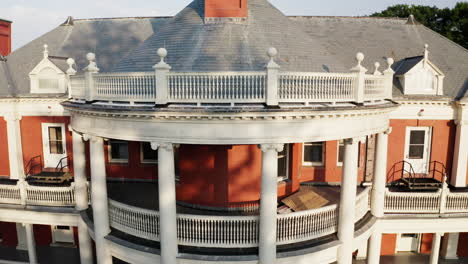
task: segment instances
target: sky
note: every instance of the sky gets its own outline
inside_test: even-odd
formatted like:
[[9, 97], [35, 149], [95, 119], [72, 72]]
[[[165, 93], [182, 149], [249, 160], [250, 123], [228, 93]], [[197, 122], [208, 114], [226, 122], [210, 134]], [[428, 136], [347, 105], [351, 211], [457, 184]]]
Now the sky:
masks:
[[[65, 0], [1, 0], [0, 18], [13, 21], [13, 49], [16, 49], [47, 32], [64, 22], [69, 15], [75, 18], [97, 18], [120, 17], [151, 16], [170, 16], [175, 14], [187, 5], [192, 0], [79, 0], [75, 1]], [[275, 6], [288, 15], [335, 16], [361, 16], [384, 10], [389, 6], [397, 4], [408, 4], [436, 6], [440, 8], [453, 7], [459, 0], [337, 0], [270, 0]]]

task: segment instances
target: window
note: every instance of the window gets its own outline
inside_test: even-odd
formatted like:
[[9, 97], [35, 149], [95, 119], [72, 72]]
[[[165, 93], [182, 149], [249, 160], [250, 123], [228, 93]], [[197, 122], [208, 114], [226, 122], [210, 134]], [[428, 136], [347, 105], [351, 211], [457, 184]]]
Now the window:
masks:
[[303, 146], [303, 165], [306, 166], [312, 166], [323, 165], [324, 147], [324, 142], [313, 142], [311, 143], [304, 143]]
[[285, 144], [284, 147], [283, 151], [279, 152], [278, 155], [278, 181], [284, 181], [289, 179], [289, 162], [290, 148], [290, 144]]
[[60, 126], [49, 126], [48, 128], [48, 132], [49, 138], [48, 136], [49, 144], [49, 153], [52, 154], [64, 154], [64, 149], [62, 135], [62, 127]]
[[[344, 139], [340, 140], [339, 139], [338, 146], [337, 165], [338, 166], [343, 166], [345, 148]], [[357, 166], [358, 168], [360, 163], [361, 149], [361, 145], [359, 141], [357, 144], [358, 149], [357, 162]]]
[[128, 142], [117, 140], [110, 140], [109, 143], [109, 161], [113, 163], [127, 163], [129, 155], [128, 150]]
[[150, 163], [154, 164], [158, 162], [158, 151], [151, 148], [151, 144], [148, 142], [144, 142], [140, 143], [141, 163]]
[[414, 130], [410, 132], [410, 138], [408, 156], [411, 159], [423, 159], [424, 156], [425, 142], [426, 131], [416, 130]]

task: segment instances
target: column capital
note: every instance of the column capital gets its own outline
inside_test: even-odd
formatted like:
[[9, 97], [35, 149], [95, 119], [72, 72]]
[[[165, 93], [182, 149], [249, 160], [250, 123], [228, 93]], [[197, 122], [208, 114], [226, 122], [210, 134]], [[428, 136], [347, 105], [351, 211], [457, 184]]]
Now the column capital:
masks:
[[276, 150], [274, 151], [279, 152], [283, 151], [284, 147], [284, 144], [260, 144], [259, 147], [260, 148], [262, 152], [266, 152], [270, 150]]
[[82, 137], [84, 141], [89, 141], [93, 143], [103, 142], [104, 140], [104, 138], [100, 137], [87, 134], [82, 134]]
[[22, 115], [18, 113], [6, 113], [4, 116], [4, 120], [8, 122], [16, 121], [20, 121], [22, 119]]
[[154, 142], [150, 142], [151, 148], [154, 150], [158, 150], [160, 148], [167, 150], [170, 150], [174, 148], [177, 148], [181, 145], [177, 144], [170, 143], [164, 142], [156, 142], [152, 141]]
[[382, 132], [386, 135], [390, 135], [392, 133], [393, 129], [392, 127], [388, 127], [385, 131]]

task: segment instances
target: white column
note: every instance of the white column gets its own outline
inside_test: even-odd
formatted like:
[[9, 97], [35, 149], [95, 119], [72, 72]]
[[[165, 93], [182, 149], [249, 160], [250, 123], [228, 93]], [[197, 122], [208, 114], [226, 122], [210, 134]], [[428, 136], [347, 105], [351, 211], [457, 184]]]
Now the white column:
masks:
[[381, 233], [374, 230], [373, 233], [369, 239], [368, 246], [367, 264], [379, 264], [380, 262], [382, 235]]
[[458, 121], [456, 133], [454, 154], [451, 179], [451, 184], [456, 187], [467, 187], [467, 175], [468, 153], [468, 123], [462, 121]]
[[432, 248], [430, 258], [430, 264], [437, 264], [439, 259], [439, 255], [441, 242], [441, 234], [439, 233], [435, 233], [433, 237]]
[[31, 224], [24, 224], [26, 233], [27, 243], [28, 251], [29, 263], [32, 264], [36, 264], [38, 263], [37, 258], [35, 241], [33, 229], [33, 225]]
[[80, 258], [81, 264], [93, 264], [93, 253], [91, 237], [90, 237], [87, 225], [81, 217], [79, 217], [78, 222], [78, 232], [79, 248]]
[[104, 149], [103, 138], [93, 136], [90, 139], [91, 183], [91, 190], [94, 227], [97, 261], [98, 264], [112, 264], [112, 259], [105, 238], [110, 232], [108, 207], [108, 203], [106, 179]]
[[[73, 131], [72, 130], [73, 144], [73, 158], [74, 178], [76, 209], [78, 211], [82, 211], [88, 209], [88, 195], [86, 175], [86, 169], [85, 146], [81, 135]], [[79, 216], [78, 227], [78, 235], [80, 255], [81, 264], [93, 264], [93, 253], [92, 248], [91, 239], [89, 235], [88, 228], [84, 221]]]
[[276, 262], [276, 236], [277, 214], [277, 188], [278, 166], [278, 152], [282, 151], [285, 146], [282, 144], [261, 144], [262, 156], [261, 192], [260, 201], [260, 210], [259, 239], [259, 264], [272, 264]]
[[446, 233], [443, 238], [442, 245], [442, 251], [441, 253], [444, 259], [458, 259], [458, 255], [457, 255], [459, 239], [459, 233]]
[[173, 264], [177, 263], [177, 256], [178, 252], [177, 237], [176, 198], [175, 173], [174, 154], [174, 145], [170, 143], [158, 143], [152, 142], [151, 145], [153, 149], [158, 149], [158, 174], [159, 204], [160, 226], [160, 232], [161, 264]]
[[374, 173], [374, 177], [373, 181], [371, 197], [371, 210], [372, 214], [376, 217], [383, 217], [384, 213], [384, 203], [385, 199], [386, 179], [387, 161], [388, 143], [388, 136], [389, 132], [385, 132], [377, 134], [376, 147]]
[[12, 179], [24, 179], [25, 177], [23, 158], [21, 138], [20, 121], [22, 119], [21, 115], [14, 113], [9, 113], [4, 116], [4, 118], [7, 124], [8, 151], [9, 155], [10, 177]]
[[344, 156], [343, 171], [341, 187], [341, 193], [339, 209], [338, 237], [341, 244], [338, 253], [338, 264], [351, 264], [352, 262], [353, 245], [354, 239], [355, 209], [356, 200], [358, 165], [357, 163], [358, 159], [358, 139], [346, 139], [344, 143]]

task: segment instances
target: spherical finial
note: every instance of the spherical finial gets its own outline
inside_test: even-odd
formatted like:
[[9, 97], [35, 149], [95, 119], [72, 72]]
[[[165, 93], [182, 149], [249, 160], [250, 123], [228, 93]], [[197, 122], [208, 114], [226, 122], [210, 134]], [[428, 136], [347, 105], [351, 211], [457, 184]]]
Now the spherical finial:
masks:
[[276, 56], [278, 52], [276, 48], [272, 47], [270, 47], [267, 51], [267, 55], [271, 58], [275, 57]]
[[424, 46], [426, 50], [427, 49], [429, 48], [429, 44], [426, 43]]
[[390, 68], [394, 63], [394, 59], [390, 57], [387, 58], [387, 63], [389, 66]]
[[72, 58], [68, 58], [66, 61], [67, 65], [71, 66], [70, 67], [75, 64], [75, 60]]
[[49, 48], [48, 47], [47, 43], [46, 45], [45, 43], [43, 47], [45, 48], [43, 49], [45, 49]]
[[358, 52], [356, 55], [356, 60], [360, 63], [363, 61], [365, 56], [364, 55], [362, 52]]
[[88, 53], [86, 56], [87, 60], [90, 61], [95, 61], [96, 57], [97, 56], [93, 53]]
[[168, 53], [166, 49], [164, 48], [159, 48], [157, 51], [158, 56], [163, 59], [164, 58], [166, 57]]
[[377, 70], [380, 66], [380, 63], [379, 62], [375, 62], [374, 65]]

